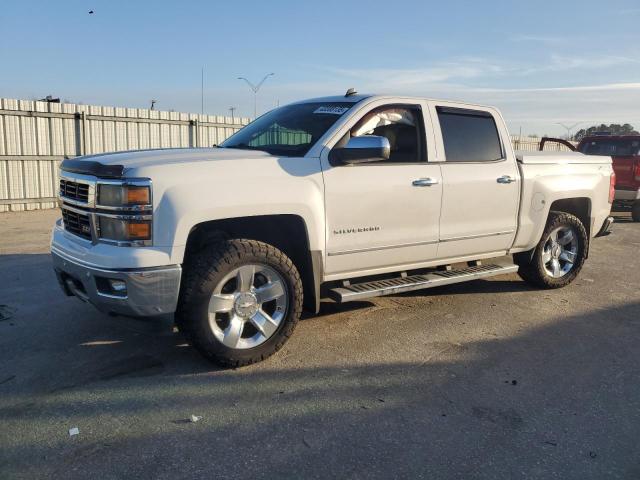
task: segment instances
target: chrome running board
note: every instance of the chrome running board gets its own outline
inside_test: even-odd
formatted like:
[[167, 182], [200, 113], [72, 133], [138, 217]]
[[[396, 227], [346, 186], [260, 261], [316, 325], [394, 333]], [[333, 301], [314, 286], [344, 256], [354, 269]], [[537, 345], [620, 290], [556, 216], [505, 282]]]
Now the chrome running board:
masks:
[[478, 265], [460, 269], [435, 271], [429, 273], [371, 281], [369, 282], [350, 284], [329, 290], [329, 296], [338, 303], [342, 303], [375, 297], [435, 287], [517, 272], [519, 266], [511, 264], [507, 265], [490, 264], [488, 265]]

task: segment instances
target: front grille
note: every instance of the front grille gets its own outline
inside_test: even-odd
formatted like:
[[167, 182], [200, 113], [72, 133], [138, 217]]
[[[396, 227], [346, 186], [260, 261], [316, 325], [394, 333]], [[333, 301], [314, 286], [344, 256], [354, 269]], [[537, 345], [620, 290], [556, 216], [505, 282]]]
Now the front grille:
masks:
[[61, 197], [81, 202], [88, 203], [89, 197], [89, 185], [84, 183], [80, 183], [71, 181], [70, 180], [60, 179], [60, 195]]
[[91, 225], [89, 216], [64, 208], [62, 208], [63, 221], [65, 230], [70, 232], [83, 238], [91, 240]]

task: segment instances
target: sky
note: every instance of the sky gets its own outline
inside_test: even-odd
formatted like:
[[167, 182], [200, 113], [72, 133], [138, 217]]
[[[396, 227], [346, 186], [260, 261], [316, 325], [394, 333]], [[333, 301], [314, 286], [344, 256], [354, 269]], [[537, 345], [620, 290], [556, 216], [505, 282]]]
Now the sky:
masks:
[[361, 93], [386, 93], [460, 100], [500, 107], [512, 133], [561, 135], [567, 132], [559, 123], [578, 128], [598, 123], [631, 123], [640, 129], [640, 0], [527, 1], [479, 0], [256, 1], [32, 0], [0, 0], [0, 97], [30, 99], [51, 95], [76, 103], [149, 108], [151, 98], [157, 100], [156, 109], [195, 112], [201, 111], [201, 73], [204, 68], [204, 112], [229, 116], [229, 107], [236, 107], [235, 116], [253, 116], [253, 93], [239, 75], [256, 82], [272, 71], [257, 95], [258, 113], [289, 102], [310, 97], [341, 94], [351, 86]]

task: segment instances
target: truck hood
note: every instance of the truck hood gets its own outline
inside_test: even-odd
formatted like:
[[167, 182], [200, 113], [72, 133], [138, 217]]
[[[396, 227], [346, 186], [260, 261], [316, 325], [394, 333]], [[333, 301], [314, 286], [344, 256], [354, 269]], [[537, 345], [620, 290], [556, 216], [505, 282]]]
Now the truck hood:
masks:
[[199, 162], [207, 162], [242, 159], [274, 158], [273, 156], [265, 152], [253, 150], [245, 150], [213, 147], [215, 148], [189, 148], [141, 150], [91, 155], [64, 161], [62, 166], [63, 170], [105, 177], [114, 177], [127, 176], [128, 171], [179, 164], [191, 164]]

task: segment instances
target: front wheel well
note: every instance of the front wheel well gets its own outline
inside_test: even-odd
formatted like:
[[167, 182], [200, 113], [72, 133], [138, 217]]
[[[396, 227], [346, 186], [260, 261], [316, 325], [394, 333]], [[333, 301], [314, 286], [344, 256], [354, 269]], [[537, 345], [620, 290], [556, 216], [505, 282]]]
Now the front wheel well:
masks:
[[314, 263], [310, 249], [306, 225], [301, 216], [289, 214], [280, 215], [265, 215], [214, 220], [201, 223], [194, 226], [189, 233], [185, 252], [184, 263], [188, 264], [189, 259], [203, 249], [221, 240], [228, 238], [255, 240], [270, 244], [282, 251], [289, 257], [299, 271], [303, 283], [304, 299], [304, 309], [311, 311], [316, 311], [319, 300], [316, 295], [317, 285], [316, 277], [320, 274], [314, 271]]

